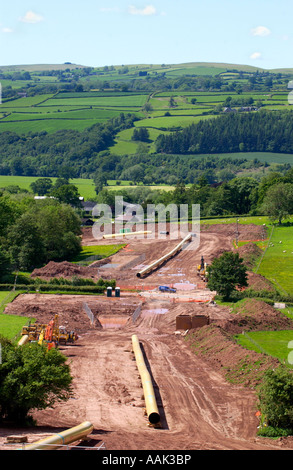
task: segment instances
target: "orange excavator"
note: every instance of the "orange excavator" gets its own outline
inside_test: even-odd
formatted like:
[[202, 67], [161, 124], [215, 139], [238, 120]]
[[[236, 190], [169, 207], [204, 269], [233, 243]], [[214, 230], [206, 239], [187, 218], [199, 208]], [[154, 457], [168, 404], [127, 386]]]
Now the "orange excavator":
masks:
[[[47, 326], [44, 333], [44, 341], [46, 341], [48, 345], [48, 350], [49, 350], [56, 347], [59, 342], [59, 324], [58, 315], [55, 315], [54, 319], [51, 320]], [[40, 343], [40, 338], [39, 341]]]

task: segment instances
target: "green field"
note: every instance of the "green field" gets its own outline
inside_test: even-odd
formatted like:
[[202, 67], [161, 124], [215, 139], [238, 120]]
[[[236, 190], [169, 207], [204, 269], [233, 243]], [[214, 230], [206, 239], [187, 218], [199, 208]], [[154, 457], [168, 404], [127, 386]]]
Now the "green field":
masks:
[[113, 96], [99, 97], [85, 97], [87, 96], [77, 98], [59, 99], [49, 99], [42, 104], [45, 106], [54, 106], [61, 107], [65, 104], [68, 106], [84, 106], [107, 107], [123, 107], [127, 108], [136, 107], [142, 107], [145, 103], [149, 95], [138, 95], [118, 96], [113, 92]]
[[227, 224], [236, 223], [237, 219], [239, 222], [239, 224], [253, 224], [258, 225], [269, 224], [269, 218], [265, 216], [260, 216], [242, 217], [236, 216], [234, 217], [222, 218], [204, 219], [200, 222], [203, 224]]
[[22, 328], [29, 320], [28, 318], [24, 317], [20, 317], [12, 315], [4, 315], [3, 313], [7, 304], [11, 302], [19, 295], [20, 291], [16, 292], [6, 291], [0, 291], [0, 335], [12, 340], [17, 336], [18, 336]]
[[20, 336], [21, 331], [23, 326], [27, 324], [30, 321], [34, 322], [35, 320], [34, 318], [30, 318], [13, 315], [6, 315], [0, 314], [0, 335], [1, 335], [8, 339], [13, 340]]
[[288, 348], [289, 343], [293, 340], [293, 330], [283, 330], [281, 331], [259, 331], [251, 332], [244, 334], [237, 335], [236, 338], [237, 342], [242, 346], [247, 349], [255, 351], [259, 353], [264, 353], [274, 357], [278, 359], [282, 362], [288, 363], [288, 356], [290, 352], [293, 348]]
[[[16, 185], [23, 189], [30, 190], [30, 184], [35, 181], [39, 177], [13, 176], [8, 176], [0, 175], [0, 188], [4, 188], [11, 185]], [[86, 200], [92, 198], [96, 196], [95, 187], [92, 179], [73, 179], [69, 181], [78, 187], [79, 192], [82, 197]], [[51, 178], [54, 184], [57, 178]]]
[[18, 292], [12, 291], [0, 291], [0, 314], [2, 314], [5, 309], [6, 305], [11, 302], [19, 295], [19, 290]]
[[[141, 91], [127, 92], [109, 90], [105, 91], [74, 92], [37, 95], [30, 97], [4, 101], [0, 106], [0, 132], [14, 131], [19, 134], [25, 134], [45, 131], [53, 133], [61, 129], [70, 129], [82, 131], [96, 123], [100, 123], [117, 116], [122, 112], [136, 114], [141, 120], [134, 125], [165, 131], [171, 131], [182, 129], [187, 126], [202, 119], [209, 119], [218, 116], [214, 112], [217, 105], [224, 105], [225, 100], [230, 96], [234, 99], [254, 98], [255, 102], [261, 101], [266, 109], [288, 109], [288, 94], [284, 92], [278, 92], [269, 94], [261, 92], [242, 93], [240, 98], [234, 91], [228, 92], [190, 92], [180, 91], [156, 92], [151, 95]], [[201, 75], [204, 71], [209, 74], [220, 73], [224, 70], [220, 67], [198, 65], [188, 66], [184, 65], [175, 67], [164, 68], [164, 73], [174, 77], [192, 73]], [[131, 142], [127, 146], [125, 139], [118, 137], [117, 141], [122, 140], [119, 144], [112, 147], [111, 152], [134, 154], [138, 147]], [[151, 106], [146, 112], [144, 107], [147, 102]], [[134, 75], [138, 73], [136, 68], [130, 69]], [[150, 73], [156, 73], [157, 69], [149, 68]], [[109, 74], [109, 78], [115, 80], [114, 74]], [[174, 98], [173, 105], [170, 104], [170, 98]], [[119, 80], [123, 78], [116, 72]], [[151, 143], [148, 149], [153, 150]], [[155, 140], [156, 136], [152, 136], [151, 140]], [[196, 99], [195, 104], [190, 101]]]
[[101, 119], [91, 120], [73, 120], [51, 119], [47, 119], [45, 120], [27, 121], [25, 120], [21, 122], [0, 122], [0, 132], [15, 132], [19, 134], [27, 134], [31, 132], [41, 132], [45, 131], [49, 133], [54, 133], [60, 130], [71, 130], [82, 131], [88, 128], [97, 123], [103, 122], [105, 121]]
[[141, 110], [150, 95], [143, 93], [122, 93], [113, 92], [97, 92], [48, 94], [38, 95], [33, 97], [21, 98], [9, 101], [4, 101], [0, 106], [0, 132], [15, 132], [19, 134], [27, 134], [30, 132], [43, 132], [54, 133], [60, 130], [75, 130], [82, 131], [97, 123], [104, 122], [112, 118], [119, 116], [122, 112], [135, 114], [139, 117], [143, 117]]
[[33, 107], [38, 105], [47, 100], [54, 97], [54, 94], [43, 94], [41, 95], [37, 95], [33, 97], [29, 97], [25, 98], [23, 97], [16, 100], [6, 101], [4, 101], [2, 105], [1, 104], [0, 109], [3, 107], [12, 109], [16, 107], [27, 108]]
[[270, 219], [265, 216], [254, 216], [252, 217], [236, 217], [224, 218], [204, 219], [200, 222], [203, 224], [226, 224], [235, 223], [238, 218], [239, 224], [250, 224], [261, 225], [266, 224], [268, 231], [268, 237], [271, 237], [265, 242], [266, 249], [264, 252], [263, 257], [259, 260], [259, 264], [255, 268], [255, 272], [262, 275], [272, 282], [281, 293], [286, 294], [293, 295], [293, 225], [289, 225], [292, 218], [285, 222], [283, 226], [272, 225]]
[[[73, 259], [72, 258], [71, 262], [76, 263], [85, 262], [86, 264], [87, 259], [92, 257], [107, 258], [113, 255], [119, 251], [125, 246], [127, 245], [123, 244], [120, 244], [118, 245], [105, 245], [83, 246], [82, 249], [81, 253]], [[91, 262], [93, 261], [88, 261]]]
[[271, 281], [276, 285], [277, 289], [289, 294], [293, 296], [293, 226], [275, 226], [271, 237], [270, 244], [265, 253], [257, 272]]

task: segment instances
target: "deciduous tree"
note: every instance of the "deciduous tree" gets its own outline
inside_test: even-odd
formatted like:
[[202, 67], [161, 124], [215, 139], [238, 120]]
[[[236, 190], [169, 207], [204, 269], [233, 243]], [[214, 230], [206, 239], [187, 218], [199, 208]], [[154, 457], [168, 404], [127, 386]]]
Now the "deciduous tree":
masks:
[[0, 420], [8, 419], [19, 423], [23, 423], [27, 417], [29, 412], [34, 409], [39, 410], [51, 407], [58, 401], [65, 401], [69, 399], [72, 392], [71, 385], [72, 379], [69, 366], [66, 362], [67, 358], [56, 349], [47, 350], [46, 346], [41, 346], [37, 343], [30, 343], [22, 347], [14, 346], [11, 342], [0, 337], [0, 341], [2, 352], [2, 360], [0, 366]]
[[230, 298], [232, 293], [237, 287], [239, 288], [247, 286], [247, 269], [238, 253], [226, 252], [219, 257], [214, 259], [212, 263], [208, 268], [208, 288], [215, 291], [226, 300]]
[[280, 183], [274, 185], [269, 188], [264, 199], [262, 207], [263, 212], [269, 216], [273, 221], [277, 220], [280, 225], [283, 219], [293, 214], [293, 184], [289, 183]]

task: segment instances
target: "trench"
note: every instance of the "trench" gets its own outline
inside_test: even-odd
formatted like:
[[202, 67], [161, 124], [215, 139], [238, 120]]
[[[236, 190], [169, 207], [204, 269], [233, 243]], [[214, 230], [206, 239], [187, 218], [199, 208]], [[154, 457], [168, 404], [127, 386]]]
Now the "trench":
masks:
[[122, 328], [127, 324], [131, 317], [129, 315], [125, 316], [121, 315], [103, 315], [98, 317], [98, 319], [103, 329], [118, 329]]

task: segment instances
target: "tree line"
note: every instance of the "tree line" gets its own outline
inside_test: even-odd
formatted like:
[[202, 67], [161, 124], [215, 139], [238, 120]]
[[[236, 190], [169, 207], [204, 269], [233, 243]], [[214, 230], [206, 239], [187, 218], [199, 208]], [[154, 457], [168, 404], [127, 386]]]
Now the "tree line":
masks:
[[251, 177], [235, 177], [229, 181], [214, 185], [209, 183], [204, 174], [197, 183], [187, 187], [183, 181], [179, 181], [173, 190], [155, 190], [141, 185], [132, 189], [123, 189], [108, 191], [106, 186], [97, 193], [96, 202], [106, 204], [115, 208], [115, 196], [122, 196], [124, 201], [135, 204], [139, 204], [145, 208], [149, 204], [162, 204], [166, 206], [170, 204], [186, 204], [191, 208], [193, 204], [199, 204], [201, 217], [212, 217], [232, 215], [267, 215], [280, 224], [285, 218], [293, 213], [293, 169], [289, 169], [284, 175], [278, 172], [268, 172], [260, 181]]
[[43, 265], [52, 260], [61, 261], [69, 259], [81, 252], [81, 221], [76, 211], [68, 204], [60, 203], [57, 199], [35, 200], [32, 194], [26, 193], [11, 194], [1, 191], [0, 197], [0, 282], [10, 282], [9, 274], [14, 270], [28, 271]]
[[167, 135], [162, 134], [157, 138], [155, 151], [168, 154], [197, 154], [220, 153], [255, 152], [293, 153], [293, 137], [292, 133], [293, 119], [293, 114], [292, 110], [276, 112], [262, 110], [257, 112], [241, 114], [235, 113], [220, 116], [214, 119], [202, 121], [191, 125], [183, 130]]
[[53, 134], [49, 134], [45, 131], [40, 133], [30, 133], [27, 135], [19, 135], [14, 132], [6, 132], [0, 133], [0, 146], [1, 150], [0, 159], [0, 174], [5, 175], [58, 177], [61, 171], [70, 169], [71, 177], [88, 177], [94, 173], [98, 165], [98, 156], [101, 151], [106, 150], [109, 146], [114, 144], [114, 138], [117, 133], [122, 130], [133, 126], [133, 122], [138, 119], [135, 115], [121, 113], [121, 115], [106, 122], [96, 124], [82, 132], [71, 130], [61, 130]]

